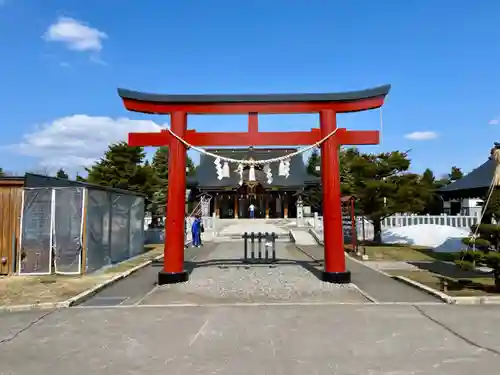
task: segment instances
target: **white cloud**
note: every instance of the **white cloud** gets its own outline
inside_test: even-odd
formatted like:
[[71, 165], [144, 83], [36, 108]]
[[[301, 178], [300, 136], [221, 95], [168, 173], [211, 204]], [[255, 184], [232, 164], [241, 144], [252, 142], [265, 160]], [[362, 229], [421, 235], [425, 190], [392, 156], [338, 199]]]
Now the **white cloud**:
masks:
[[107, 38], [107, 34], [95, 28], [93, 28], [80, 21], [66, 17], [60, 17], [56, 22], [49, 26], [43, 37], [47, 42], [59, 42], [65, 44], [70, 50], [99, 52], [103, 48], [102, 44], [103, 40]]
[[489, 125], [496, 125], [500, 124], [500, 118], [495, 118], [497, 119], [493, 119], [489, 121]]
[[409, 133], [404, 136], [406, 139], [418, 141], [435, 139], [438, 137], [438, 133], [431, 131], [419, 131], [415, 132]]
[[33, 132], [24, 135], [23, 140], [20, 144], [10, 146], [10, 149], [23, 155], [35, 157], [40, 160], [40, 166], [47, 168], [64, 168], [71, 172], [80, 169], [84, 166], [89, 166], [102, 157], [109, 144], [127, 140], [127, 132], [158, 132], [162, 127], [154, 122], [147, 120], [133, 120], [126, 118], [113, 119], [108, 117], [94, 117], [86, 115], [78, 114], [73, 116], [63, 117], [37, 127]]

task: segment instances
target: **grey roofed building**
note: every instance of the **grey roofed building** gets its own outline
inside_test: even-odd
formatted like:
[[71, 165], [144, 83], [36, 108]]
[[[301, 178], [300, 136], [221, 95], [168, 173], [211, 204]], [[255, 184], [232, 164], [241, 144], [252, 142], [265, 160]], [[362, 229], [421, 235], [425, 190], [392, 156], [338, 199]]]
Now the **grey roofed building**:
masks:
[[496, 165], [494, 160], [490, 159], [460, 179], [437, 190], [437, 193], [447, 198], [471, 198], [482, 197], [486, 195], [492, 181]]
[[[245, 168], [243, 174], [243, 185], [239, 186], [240, 178], [236, 164], [229, 162], [230, 176], [218, 180], [214, 158], [202, 154], [199, 165], [194, 176], [188, 177], [187, 186], [191, 191], [190, 201], [196, 201], [201, 194], [211, 195], [210, 213], [222, 218], [237, 218], [248, 217], [248, 209], [252, 203], [256, 208], [255, 217], [269, 218], [292, 217], [296, 216], [296, 207], [297, 195], [304, 191], [304, 187], [319, 184], [319, 178], [307, 174], [306, 168], [301, 155], [290, 158], [290, 172], [288, 178], [279, 174], [279, 163], [270, 164], [273, 180], [271, 184], [267, 184], [267, 179], [262, 167], [256, 167], [255, 173], [256, 181], [249, 181], [249, 167]], [[239, 160], [263, 160], [278, 157], [295, 152], [297, 148], [236, 148], [232, 149], [206, 149], [215, 154]]]
[[[200, 158], [200, 163], [194, 176], [188, 177], [187, 184], [189, 188], [196, 188], [206, 190], [215, 190], [220, 189], [224, 190], [230, 187], [238, 188], [240, 177], [236, 170], [237, 165], [229, 162], [230, 170], [230, 178], [217, 179], [216, 167], [213, 158], [202, 154]], [[320, 181], [314, 176], [308, 175], [301, 154], [290, 159], [290, 174], [288, 178], [279, 175], [279, 163], [274, 163], [270, 164], [273, 177], [273, 182], [267, 185], [267, 180], [264, 172], [256, 168], [256, 179], [264, 188], [302, 188], [306, 184], [317, 183]], [[261, 160], [279, 157], [297, 151], [295, 148], [238, 148], [234, 149], [206, 149], [215, 154], [222, 156], [240, 160]], [[248, 182], [248, 169], [244, 169], [243, 180]]]

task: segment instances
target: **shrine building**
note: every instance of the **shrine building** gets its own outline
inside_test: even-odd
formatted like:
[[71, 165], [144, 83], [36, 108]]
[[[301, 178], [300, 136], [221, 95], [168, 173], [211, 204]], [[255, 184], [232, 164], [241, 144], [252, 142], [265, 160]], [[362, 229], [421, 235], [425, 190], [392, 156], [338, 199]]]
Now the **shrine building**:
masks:
[[[255, 205], [255, 218], [296, 218], [296, 203], [298, 198], [307, 187], [319, 184], [320, 178], [308, 174], [301, 154], [290, 159], [289, 166], [283, 170], [283, 166], [278, 163], [269, 164], [270, 172], [263, 166], [256, 165], [253, 171], [247, 165], [241, 175], [234, 164], [225, 165], [225, 173], [218, 172], [216, 163], [212, 157], [201, 154], [200, 163], [195, 174], [187, 179], [187, 188], [191, 190], [189, 200], [196, 203], [201, 195], [207, 195], [211, 196], [210, 205], [210, 214], [220, 218], [249, 218], [249, 205]], [[249, 148], [206, 149], [213, 154], [240, 160], [263, 160], [280, 157], [297, 151], [297, 148]]]

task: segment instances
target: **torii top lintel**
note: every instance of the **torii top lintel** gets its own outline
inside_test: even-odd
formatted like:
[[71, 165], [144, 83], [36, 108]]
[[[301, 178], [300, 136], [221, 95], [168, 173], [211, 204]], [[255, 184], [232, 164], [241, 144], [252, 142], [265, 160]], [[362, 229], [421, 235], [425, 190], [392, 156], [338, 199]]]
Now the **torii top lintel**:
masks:
[[309, 94], [247, 94], [241, 95], [237, 94], [229, 95], [173, 95], [151, 94], [123, 89], [118, 89], [118, 93], [127, 109], [136, 112], [158, 114], [169, 114], [175, 112], [184, 112], [190, 114], [246, 114], [251, 113], [272, 114], [317, 113], [324, 110], [333, 110], [337, 113], [353, 112], [374, 109], [381, 107], [390, 89], [390, 84], [365, 90], [337, 93]]
[[[383, 105], [384, 100], [390, 89], [390, 85], [365, 90], [341, 93], [319, 94], [278, 94], [256, 95], [164, 95], [141, 93], [123, 89], [117, 90], [126, 108], [131, 111], [156, 114], [248, 114], [248, 132], [222, 132], [199, 133], [194, 130], [187, 130], [183, 137], [185, 141], [194, 146], [213, 146], [217, 147], [236, 146], [268, 146], [307, 145], [314, 144], [327, 134], [321, 134], [320, 129], [314, 128], [307, 132], [302, 131], [284, 132], [259, 132], [258, 127], [258, 114], [320, 113], [324, 111], [332, 111], [336, 113], [354, 112], [379, 108]], [[349, 131], [345, 129], [338, 129], [335, 138], [338, 144], [351, 145], [368, 145], [379, 144], [379, 131]], [[172, 137], [168, 131], [163, 131], [156, 133], [129, 133], [129, 146], [161, 146], [168, 145]]]

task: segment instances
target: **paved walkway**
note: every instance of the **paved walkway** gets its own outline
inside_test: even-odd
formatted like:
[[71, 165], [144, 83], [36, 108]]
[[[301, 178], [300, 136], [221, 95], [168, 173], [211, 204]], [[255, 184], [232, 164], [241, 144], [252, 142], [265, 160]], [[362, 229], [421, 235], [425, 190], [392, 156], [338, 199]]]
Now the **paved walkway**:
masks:
[[246, 232], [253, 232], [257, 233], [259, 232], [263, 233], [267, 232], [269, 233], [274, 232], [279, 235], [288, 235], [288, 229], [285, 228], [277, 222], [269, 221], [262, 219], [239, 219], [237, 220], [229, 220], [223, 223], [218, 229], [219, 235], [223, 237], [225, 236], [240, 235]]
[[[439, 300], [432, 296], [419, 290], [388, 277], [373, 269], [351, 259], [346, 256], [347, 269], [351, 271], [352, 277], [352, 282], [369, 295], [374, 298], [379, 302], [408, 302], [412, 303], [423, 302], [438, 302]], [[315, 245], [311, 246], [301, 246], [303, 250], [317, 260], [324, 260], [324, 247], [320, 245]]]
[[295, 239], [295, 243], [300, 246], [308, 246], [317, 245], [317, 242], [313, 236], [306, 230], [301, 228], [298, 228], [293, 230], [294, 237]]

